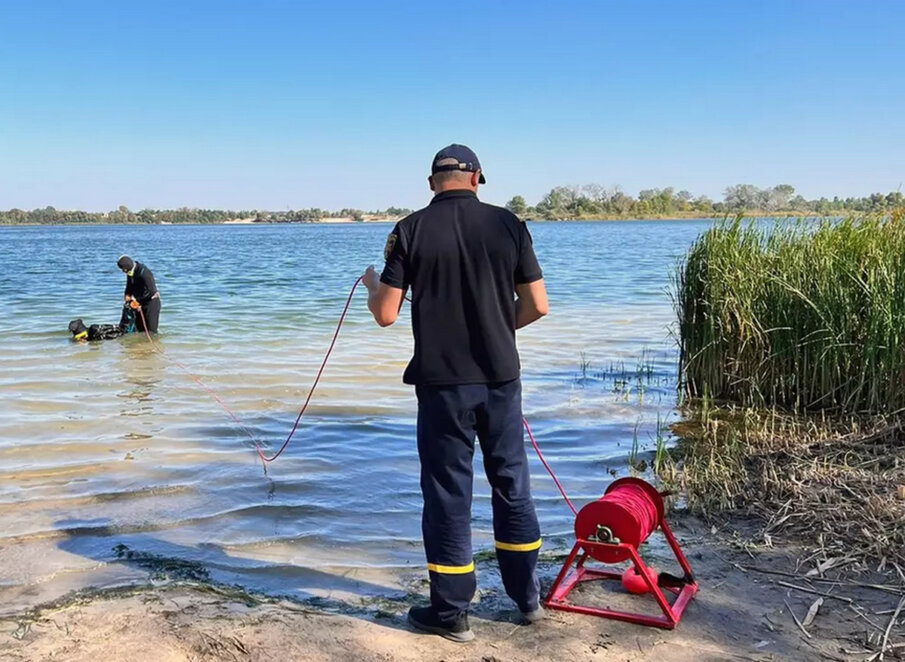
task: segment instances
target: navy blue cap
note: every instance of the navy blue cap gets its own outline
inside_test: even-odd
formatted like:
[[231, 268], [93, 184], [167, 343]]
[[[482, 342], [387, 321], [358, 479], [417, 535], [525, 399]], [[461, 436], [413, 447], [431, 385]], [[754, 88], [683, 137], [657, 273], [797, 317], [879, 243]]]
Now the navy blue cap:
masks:
[[[458, 171], [475, 172], [482, 169], [477, 156], [469, 147], [458, 144], [452, 144], [438, 151], [433, 160], [431, 174], [441, 171]], [[487, 183], [482, 171], [479, 181], [482, 184]]]

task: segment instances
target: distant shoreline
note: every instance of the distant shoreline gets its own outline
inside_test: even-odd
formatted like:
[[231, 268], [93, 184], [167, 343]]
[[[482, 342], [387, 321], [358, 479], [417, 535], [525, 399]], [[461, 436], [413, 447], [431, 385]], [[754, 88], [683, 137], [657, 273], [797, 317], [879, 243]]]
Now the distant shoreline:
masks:
[[210, 223], [212, 224], [229, 225], [258, 225], [281, 224], [299, 224], [303, 225], [316, 224], [357, 224], [387, 222], [397, 222], [404, 217], [380, 216], [373, 216], [367, 217], [357, 220], [350, 216], [344, 216], [342, 217], [324, 217], [320, 219], [311, 221], [277, 221], [266, 219], [249, 218], [237, 219], [232, 219], [220, 222]]
[[[203, 223], [193, 221], [144, 223], [140, 222], [111, 222], [107, 223], [62, 221], [50, 223], [17, 222], [0, 222], [0, 227], [14, 227], [35, 226], [44, 227], [67, 226], [148, 226], [169, 225], [174, 226], [187, 225], [335, 225], [339, 224], [360, 225], [375, 223], [395, 223], [405, 217], [387, 217], [383, 216], [356, 220], [351, 217], [326, 217], [312, 221], [277, 221], [262, 219], [247, 218]], [[657, 220], [661, 221], [712, 220], [735, 217], [735, 214], [706, 214], [686, 212], [682, 213], [621, 216], [617, 215], [598, 215], [574, 218], [550, 219], [533, 218], [528, 216], [523, 219], [533, 223], [606, 222], [631, 222]], [[741, 213], [746, 218], [825, 218], [829, 215], [810, 212], [771, 212], [754, 210]], [[847, 213], [846, 215], [861, 215], [858, 213]]]
[[[594, 183], [582, 186], [556, 186], [534, 205], [529, 205], [523, 196], [515, 195], [502, 207], [527, 220], [633, 221], [735, 218], [739, 216], [758, 218], [831, 218], [892, 213], [905, 209], [905, 194], [897, 190], [886, 194], [876, 193], [863, 197], [805, 199], [788, 183], [766, 188], [743, 184], [726, 187], [723, 201], [715, 202], [706, 196], [695, 197], [685, 189], [676, 193], [672, 187], [644, 189], [635, 197], [626, 195], [618, 188], [607, 188]], [[414, 212], [413, 208], [396, 206], [367, 210], [347, 208], [329, 210], [316, 207], [279, 210], [253, 209], [210, 209], [194, 207], [132, 210], [121, 204], [116, 210], [107, 211], [62, 210], [49, 206], [28, 211], [18, 208], [0, 211], [0, 225], [41, 225], [138, 224], [147, 225], [180, 224], [218, 224], [241, 225], [261, 223], [342, 223], [395, 222]]]
[[[572, 218], [554, 219], [545, 219], [528, 217], [524, 219], [533, 222], [553, 222], [594, 221], [608, 222], [617, 221], [637, 221], [660, 220], [668, 221], [695, 220], [712, 220], [728, 218], [734, 218], [740, 214], [746, 218], [824, 218], [838, 214], [821, 214], [814, 212], [770, 212], [758, 210], [724, 213], [679, 212], [668, 214], [629, 215], [604, 215], [596, 214], [592, 216], [584, 216]], [[859, 212], [852, 215], [860, 215]]]

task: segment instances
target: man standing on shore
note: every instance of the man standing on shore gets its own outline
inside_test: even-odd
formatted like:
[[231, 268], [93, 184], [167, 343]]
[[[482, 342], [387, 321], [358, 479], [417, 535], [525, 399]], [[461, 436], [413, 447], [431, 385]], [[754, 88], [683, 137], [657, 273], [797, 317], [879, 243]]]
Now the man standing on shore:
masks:
[[410, 609], [409, 622], [418, 629], [461, 642], [473, 639], [466, 614], [476, 588], [470, 529], [475, 435], [481, 443], [487, 477], [491, 486], [495, 545], [504, 587], [527, 620], [532, 622], [542, 617], [536, 568], [541, 539], [533, 502], [522, 427], [520, 369], [514, 332], [548, 313], [547, 293], [526, 225], [507, 210], [478, 201], [478, 185], [486, 182], [477, 157], [471, 149], [454, 143], [435, 155], [428, 183], [435, 195], [430, 204], [399, 222], [389, 236], [385, 250], [386, 264], [381, 276], [370, 266], [362, 279], [369, 292], [368, 306], [380, 326], [395, 323], [407, 288], [412, 287], [412, 320], [415, 348], [402, 380], [415, 386], [418, 403], [417, 437], [423, 499], [422, 530], [430, 577], [430, 607]]
[[136, 330], [145, 331], [145, 322], [150, 333], [157, 333], [161, 307], [159, 294], [153, 274], [147, 266], [139, 262], [132, 260], [128, 255], [122, 255], [117, 262], [118, 268], [126, 274], [126, 283], [124, 295], [125, 303], [141, 309], [141, 314], [136, 314]]

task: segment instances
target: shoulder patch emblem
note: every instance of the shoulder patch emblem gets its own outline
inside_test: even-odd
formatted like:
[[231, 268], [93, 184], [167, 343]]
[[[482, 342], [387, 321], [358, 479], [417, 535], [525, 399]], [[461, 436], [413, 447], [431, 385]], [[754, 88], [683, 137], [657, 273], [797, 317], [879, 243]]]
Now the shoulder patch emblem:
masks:
[[385, 261], [388, 261], [396, 242], [397, 238], [395, 232], [392, 232], [388, 235], [384, 251], [384, 255]]

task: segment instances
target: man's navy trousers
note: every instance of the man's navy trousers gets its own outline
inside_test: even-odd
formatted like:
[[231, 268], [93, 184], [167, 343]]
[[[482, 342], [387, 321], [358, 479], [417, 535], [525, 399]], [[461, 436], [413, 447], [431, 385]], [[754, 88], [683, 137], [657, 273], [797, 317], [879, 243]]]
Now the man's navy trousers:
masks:
[[486, 474], [492, 490], [493, 523], [496, 551], [505, 590], [522, 611], [532, 611], [538, 607], [539, 586], [535, 570], [541, 541], [538, 522], [530, 492], [530, 479], [523, 434], [520, 379], [502, 383], [441, 386], [420, 384], [416, 389], [419, 406], [417, 428], [418, 448], [421, 464], [421, 486], [424, 502], [422, 530], [430, 577], [431, 603], [441, 621], [453, 621], [460, 612], [466, 611], [476, 589], [470, 527], [473, 484], [473, 461], [475, 436], [480, 441]]

